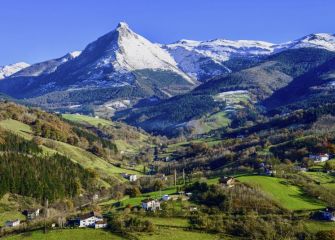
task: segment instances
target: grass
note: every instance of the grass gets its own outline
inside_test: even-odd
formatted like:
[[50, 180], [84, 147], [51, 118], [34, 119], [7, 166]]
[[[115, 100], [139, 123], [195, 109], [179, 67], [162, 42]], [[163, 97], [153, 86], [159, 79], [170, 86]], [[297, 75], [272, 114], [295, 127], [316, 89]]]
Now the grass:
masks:
[[174, 227], [178, 227], [185, 228], [189, 227], [189, 224], [188, 219], [184, 218], [169, 217], [165, 218], [157, 217], [144, 217], [145, 220], [149, 220], [150, 221], [156, 225], [159, 226]]
[[219, 183], [219, 181], [220, 177], [216, 177], [214, 178], [210, 178], [206, 179], [206, 183], [210, 185], [214, 185]]
[[126, 239], [119, 236], [103, 230], [93, 229], [67, 229], [63, 230], [52, 230], [45, 234], [43, 232], [39, 231], [24, 233], [25, 234], [16, 235], [5, 238], [3, 239], [10, 240], [18, 240], [22, 239], [27, 240], [63, 240], [85, 240], [89, 239], [100, 240], [105, 240], [110, 239], [117, 240], [121, 240]]
[[62, 154], [67, 156], [76, 162], [87, 168], [92, 168], [103, 174], [111, 175], [126, 172], [130, 174], [138, 174], [138, 172], [117, 167], [109, 163], [103, 159], [98, 157], [97, 156], [78, 147], [76, 147], [66, 143], [55, 141], [53, 141], [54, 145], [54, 149]]
[[307, 174], [309, 177], [318, 182], [321, 184], [331, 183], [335, 183], [335, 178], [332, 176], [326, 173], [322, 172], [306, 172], [303, 174]]
[[202, 133], [207, 133], [211, 131], [211, 130], [215, 130], [220, 128], [228, 126], [230, 123], [231, 122], [226, 113], [221, 111], [222, 112], [215, 113], [205, 118], [201, 127], [203, 129]]
[[335, 177], [323, 172], [306, 172], [303, 174], [306, 174], [315, 181], [320, 183], [320, 185], [330, 190], [335, 190]]
[[319, 231], [334, 230], [335, 228], [335, 222], [318, 221], [314, 221], [310, 220], [311, 221], [307, 221], [303, 224], [305, 225], [307, 230], [313, 233], [315, 233]]
[[202, 240], [213, 240], [226, 239], [230, 239], [228, 238], [223, 238], [218, 235], [211, 234], [198, 232], [194, 232], [187, 230], [179, 228], [158, 228], [155, 232], [150, 234], [148, 233], [139, 233], [135, 235], [141, 240], [179, 240], [183, 239]]
[[96, 127], [98, 127], [98, 125], [107, 126], [113, 126], [114, 124], [113, 122], [105, 119], [97, 118], [85, 115], [73, 114], [63, 114], [62, 117], [67, 120], [80, 123], [92, 125]]
[[[75, 114], [63, 114], [62, 117], [67, 120], [74, 122], [79, 123], [86, 125], [90, 125], [95, 127], [104, 126], [112, 126], [116, 128], [114, 129], [120, 129], [117, 131], [122, 131], [123, 127], [122, 123], [113, 122], [105, 119], [92, 117], [91, 116]], [[128, 139], [127, 141], [122, 139], [118, 139], [114, 140], [114, 141], [117, 146], [118, 150], [127, 153], [131, 154], [135, 154], [139, 152], [146, 144], [143, 143], [148, 140], [147, 136], [141, 133], [140, 132], [139, 139]]]
[[32, 207], [34, 204], [32, 199], [28, 197], [24, 197], [12, 194], [5, 194], [0, 200], [0, 226], [4, 226], [6, 221], [11, 220], [19, 219], [21, 220], [25, 220], [25, 216], [21, 214], [21, 210], [25, 208], [26, 207]]
[[247, 184], [258, 187], [270, 197], [280, 205], [284, 208], [290, 210], [313, 210], [320, 209], [325, 207], [325, 205], [319, 201], [304, 194], [304, 192], [298, 187], [290, 184], [285, 181], [285, 179], [278, 178], [265, 176], [242, 176], [237, 178], [238, 180]]
[[4, 120], [0, 121], [0, 126], [4, 128], [6, 130], [11, 131], [16, 134], [22, 137], [27, 140], [31, 140], [32, 138], [32, 130], [30, 126], [21, 122], [11, 119], [6, 119], [8, 120]]

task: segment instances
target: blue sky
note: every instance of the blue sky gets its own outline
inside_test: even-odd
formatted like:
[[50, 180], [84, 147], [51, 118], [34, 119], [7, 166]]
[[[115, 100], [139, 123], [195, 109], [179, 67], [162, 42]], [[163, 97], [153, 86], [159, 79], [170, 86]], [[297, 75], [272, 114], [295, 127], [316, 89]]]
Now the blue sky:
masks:
[[167, 43], [176, 41], [183, 38], [188, 39], [202, 40], [218, 38], [235, 39], [247, 39], [264, 40], [277, 43], [295, 39], [310, 33], [323, 32], [335, 33], [334, 14], [335, 0], [194, 0], [52, 0], [1, 0], [0, 11], [0, 65], [23, 61], [33, 63], [61, 56], [70, 51], [83, 49], [90, 42], [102, 35], [114, 29], [118, 22], [126, 21], [133, 30], [154, 42]]

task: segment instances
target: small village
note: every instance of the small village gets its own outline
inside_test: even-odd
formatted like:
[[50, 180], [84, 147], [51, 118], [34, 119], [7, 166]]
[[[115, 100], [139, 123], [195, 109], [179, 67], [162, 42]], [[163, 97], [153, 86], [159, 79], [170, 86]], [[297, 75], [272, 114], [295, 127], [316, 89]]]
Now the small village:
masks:
[[[103, 213], [96, 211], [90, 211], [73, 216], [61, 217], [55, 218], [51, 222], [48, 217], [48, 209], [41, 207], [43, 208], [29, 209], [22, 210], [22, 214], [27, 218], [25, 220], [15, 219], [9, 219], [4, 226], [0, 228], [0, 231], [4, 231], [7, 229], [20, 229], [25, 226], [30, 222], [39, 222], [47, 220], [48, 223], [47, 228], [84, 228], [103, 229], [108, 227], [108, 220]], [[162, 194], [160, 198], [147, 198], [142, 200], [139, 206], [132, 206], [133, 209], [142, 208], [146, 213], [162, 211], [162, 204], [175, 201], [190, 201], [193, 192], [186, 192], [181, 190], [173, 194]], [[326, 221], [335, 222], [335, 209], [328, 207], [327, 208], [313, 212], [310, 218], [318, 221]], [[237, 184], [239, 184], [239, 180], [232, 176], [223, 176], [218, 179], [219, 185], [223, 188], [232, 188]], [[263, 175], [271, 177], [275, 177], [277, 174], [276, 170], [270, 165], [260, 163], [258, 167], [258, 174], [262, 176]], [[308, 158], [316, 164], [323, 163], [331, 159], [330, 154], [311, 154]], [[132, 183], [137, 181], [142, 177], [135, 174], [120, 173], [120, 176]], [[303, 166], [295, 166], [294, 170], [299, 172], [316, 171], [322, 171], [318, 169], [309, 169]], [[165, 181], [169, 179], [163, 174], [150, 175], [150, 176]], [[195, 212], [198, 210], [198, 206], [191, 204], [188, 208], [188, 212]], [[98, 194], [94, 194], [92, 197], [92, 202], [97, 202], [101, 201]], [[330, 174], [333, 172], [328, 172], [326, 173]]]

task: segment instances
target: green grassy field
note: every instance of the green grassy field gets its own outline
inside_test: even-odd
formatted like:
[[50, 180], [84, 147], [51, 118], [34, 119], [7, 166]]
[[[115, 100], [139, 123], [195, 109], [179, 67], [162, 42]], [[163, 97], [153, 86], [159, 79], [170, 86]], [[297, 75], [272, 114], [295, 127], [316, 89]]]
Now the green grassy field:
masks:
[[332, 176], [326, 173], [322, 172], [306, 172], [303, 174], [305, 174], [314, 180], [320, 183], [321, 184], [331, 183], [335, 183], [335, 178]]
[[70, 121], [77, 122], [81, 123], [86, 124], [92, 125], [97, 127], [99, 124], [103, 126], [114, 126], [114, 123], [111, 121], [99, 118], [92, 117], [90, 116], [75, 114], [62, 114], [62, 117]]
[[[98, 127], [99, 125], [104, 126], [112, 126], [116, 128], [114, 129], [123, 129], [123, 123], [113, 122], [105, 119], [92, 117], [91, 116], [74, 114], [63, 114], [62, 117], [67, 120], [78, 123], [81, 123], [87, 125], [91, 125], [95, 127]], [[138, 139], [130, 139], [126, 141], [122, 139], [118, 139], [114, 140], [115, 144], [116, 144], [119, 151], [122, 151], [126, 153], [133, 154], [137, 153], [146, 145], [145, 142], [146, 142], [148, 138], [149, 137], [143, 134], [141, 132]]]
[[157, 217], [145, 217], [143, 218], [150, 221], [153, 223], [158, 226], [175, 227], [180, 227], [185, 228], [189, 227], [189, 223], [187, 218], [181, 218], [169, 217], [165, 218]]
[[325, 207], [325, 205], [319, 201], [315, 199], [305, 195], [299, 187], [288, 184], [284, 179], [277, 178], [273, 177], [263, 176], [242, 176], [237, 178], [239, 181], [258, 187], [263, 191], [270, 197], [283, 207], [289, 210], [311, 210], [320, 209]]
[[231, 120], [228, 118], [226, 113], [221, 111], [222, 112], [215, 113], [203, 119], [203, 121], [201, 125], [202, 131], [202, 133], [207, 133], [213, 130], [228, 126], [230, 124]]
[[88, 239], [97, 240], [121, 240], [126, 239], [119, 236], [103, 230], [91, 229], [68, 229], [64, 230], [52, 230], [45, 234], [44, 233], [40, 231], [36, 231], [31, 233], [26, 233], [5, 238], [3, 239], [10, 240], [22, 240], [20, 239], [29, 240], [90, 240]]
[[315, 233], [319, 231], [334, 230], [335, 228], [335, 222], [317, 221], [307, 221], [305, 224], [307, 230], [311, 232]]
[[335, 177], [323, 172], [306, 172], [303, 174], [305, 174], [317, 182], [319, 182], [321, 186], [325, 187], [326, 188], [331, 190], [335, 190]]
[[150, 234], [146, 233], [140, 233], [136, 235], [141, 240], [180, 240], [184, 239], [201, 240], [208, 240], [231, 239], [229, 238], [224, 238], [217, 235], [190, 231], [180, 228], [158, 228], [155, 232]]
[[0, 121], [0, 126], [9, 131], [11, 131], [20, 136], [28, 140], [32, 139], [32, 130], [30, 126], [15, 120], [11, 119], [6, 119], [8, 120], [4, 120]]

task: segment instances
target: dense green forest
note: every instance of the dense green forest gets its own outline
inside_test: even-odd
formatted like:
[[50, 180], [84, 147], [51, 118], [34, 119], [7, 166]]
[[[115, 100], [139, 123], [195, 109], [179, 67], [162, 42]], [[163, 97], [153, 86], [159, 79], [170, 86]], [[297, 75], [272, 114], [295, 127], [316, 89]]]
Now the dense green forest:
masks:
[[68, 197], [74, 197], [83, 190], [94, 187], [95, 175], [91, 172], [74, 163], [68, 158], [58, 154], [47, 156], [42, 154], [42, 149], [33, 141], [29, 141], [1, 129], [0, 144], [0, 199], [5, 193], [9, 192], [31, 197], [38, 199], [48, 199], [51, 201]]
[[4, 153], [0, 155], [0, 198], [4, 194], [8, 192], [19, 194], [25, 196], [33, 197], [40, 200], [47, 199], [51, 201], [68, 197], [69, 198], [75, 197], [84, 189], [93, 188], [95, 179], [94, 174], [84, 169], [77, 164], [72, 163], [70, 159], [60, 155], [44, 156], [30, 156], [25, 154], [13, 153]]

